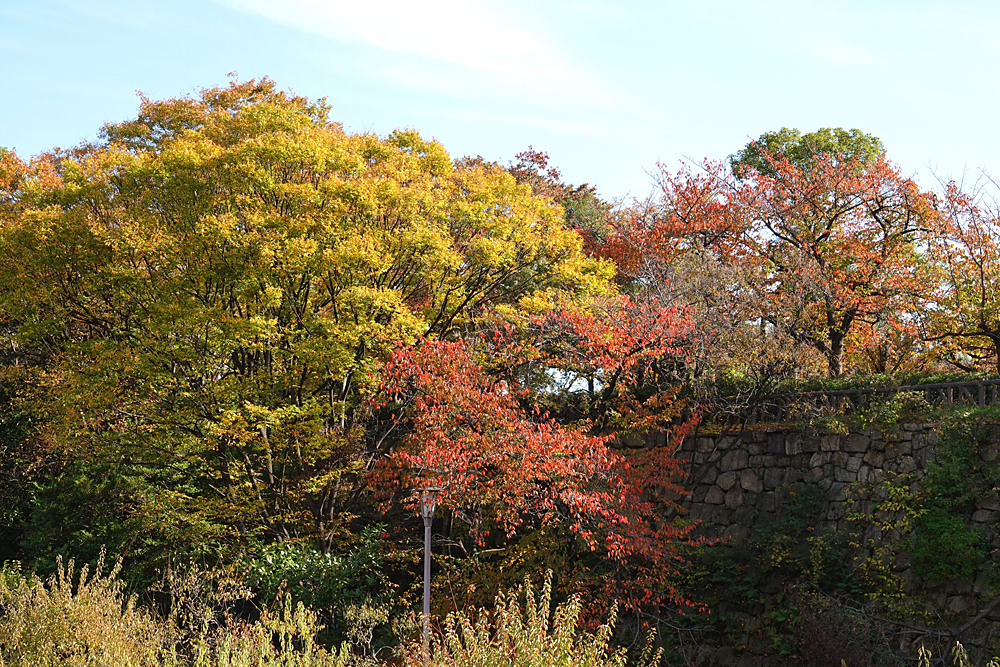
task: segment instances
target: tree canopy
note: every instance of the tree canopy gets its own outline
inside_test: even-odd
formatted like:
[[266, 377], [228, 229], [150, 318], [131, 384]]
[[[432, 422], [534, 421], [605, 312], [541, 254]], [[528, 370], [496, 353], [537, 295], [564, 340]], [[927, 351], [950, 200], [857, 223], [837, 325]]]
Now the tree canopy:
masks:
[[581, 237], [564, 226], [561, 210], [501, 169], [484, 166], [456, 167], [441, 145], [407, 129], [389, 135], [349, 134], [328, 119], [326, 103], [287, 95], [267, 80], [202, 91], [197, 97], [143, 102], [137, 119], [104, 127], [101, 143], [37, 157], [26, 167], [4, 163], [6, 218], [0, 233], [0, 301], [15, 363], [33, 368], [31, 400], [46, 420], [45, 436], [55, 450], [87, 461], [128, 487], [120, 496], [145, 533], [169, 533], [218, 545], [235, 538], [311, 536], [327, 546], [357, 499], [358, 485], [379, 451], [367, 449], [355, 410], [383, 363], [398, 347], [420, 339], [468, 337], [483, 314], [499, 307], [530, 312], [556, 301], [606, 294], [611, 267], [583, 255]]
[[766, 132], [729, 158], [733, 173], [740, 178], [750, 178], [753, 172], [773, 177], [780, 175], [772, 163], [773, 159], [786, 160], [799, 169], [807, 169], [820, 156], [848, 161], [858, 164], [868, 164], [873, 162], [885, 152], [883, 144], [879, 138], [858, 129], [824, 128], [803, 135], [798, 129], [782, 128], [778, 131]]

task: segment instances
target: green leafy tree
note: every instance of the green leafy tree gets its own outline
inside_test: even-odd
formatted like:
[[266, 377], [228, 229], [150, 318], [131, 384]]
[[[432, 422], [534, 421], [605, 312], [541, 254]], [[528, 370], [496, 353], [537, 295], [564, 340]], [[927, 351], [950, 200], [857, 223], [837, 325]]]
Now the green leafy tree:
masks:
[[785, 159], [799, 169], [808, 169], [819, 155], [824, 155], [864, 165], [872, 163], [885, 152], [883, 144], [879, 138], [858, 129], [821, 128], [814, 132], [803, 134], [797, 129], [783, 128], [774, 132], [767, 132], [730, 157], [730, 164], [735, 175], [739, 178], [749, 178], [753, 172], [775, 178], [779, 173], [774, 164], [774, 159]]

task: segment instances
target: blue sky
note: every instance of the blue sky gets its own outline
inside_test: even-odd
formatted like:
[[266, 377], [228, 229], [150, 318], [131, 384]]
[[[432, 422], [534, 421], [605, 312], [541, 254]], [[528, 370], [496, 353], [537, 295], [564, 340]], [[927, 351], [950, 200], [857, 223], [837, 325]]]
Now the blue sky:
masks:
[[0, 59], [5, 63], [0, 112], [0, 146], [14, 147], [24, 158], [54, 146], [66, 147], [94, 137], [103, 122], [124, 120], [137, 112], [136, 90], [159, 99], [225, 83], [232, 70], [242, 79], [270, 76], [279, 86], [310, 97], [327, 97], [336, 119], [350, 131], [387, 132], [407, 126], [440, 140], [454, 157], [470, 154], [506, 162], [529, 145], [548, 152], [568, 182], [593, 182], [606, 197], [646, 196], [657, 161], [674, 168], [680, 159], [724, 158], [763, 132], [786, 126], [811, 131], [821, 127], [856, 127], [881, 137], [895, 163], [925, 184], [982, 168], [1000, 176], [1000, 85], [1000, 4], [984, 2], [845, 2], [723, 0], [599, 1], [355, 0], [0, 0]]

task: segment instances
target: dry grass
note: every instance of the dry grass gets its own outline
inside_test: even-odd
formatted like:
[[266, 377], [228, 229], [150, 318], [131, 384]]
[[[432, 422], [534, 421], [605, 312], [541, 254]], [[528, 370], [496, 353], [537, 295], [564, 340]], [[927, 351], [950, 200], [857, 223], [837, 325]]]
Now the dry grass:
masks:
[[[443, 636], [433, 642], [429, 656], [419, 647], [413, 647], [407, 657], [407, 664], [412, 667], [427, 665], [431, 667], [626, 667], [624, 650], [610, 651], [609, 641], [614, 620], [614, 609], [609, 621], [593, 634], [579, 633], [577, 627], [582, 607], [580, 600], [575, 597], [551, 610], [551, 575], [550, 571], [539, 595], [535, 596], [529, 580], [523, 586], [524, 605], [522, 610], [519, 591], [497, 597], [495, 611], [480, 611], [476, 619], [460, 613], [447, 616]], [[640, 661], [640, 665], [657, 665], [661, 654], [647, 650]]]
[[[124, 584], [117, 578], [120, 562], [103, 574], [103, 555], [92, 571], [85, 566], [75, 573], [73, 560], [65, 565], [60, 561], [55, 574], [47, 580], [22, 576], [16, 570], [5, 569], [0, 577], [0, 667], [347, 667], [351, 661], [345, 647], [332, 655], [313, 642], [319, 627], [314, 613], [287, 600], [275, 609], [263, 609], [259, 621], [252, 623], [230, 620], [222, 624], [206, 622], [213, 613], [158, 616], [136, 604], [136, 597], [124, 595]], [[200, 627], [183, 627], [180, 618], [203, 618]]]

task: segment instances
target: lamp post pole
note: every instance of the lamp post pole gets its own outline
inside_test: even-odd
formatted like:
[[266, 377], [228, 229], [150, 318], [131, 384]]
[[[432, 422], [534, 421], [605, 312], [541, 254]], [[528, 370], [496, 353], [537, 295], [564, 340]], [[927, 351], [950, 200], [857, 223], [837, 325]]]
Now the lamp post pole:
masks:
[[435, 508], [438, 501], [441, 489], [434, 487], [428, 487], [421, 490], [421, 510], [424, 526], [424, 588], [423, 611], [423, 645], [425, 650], [429, 655], [430, 604], [431, 556], [431, 531]]

